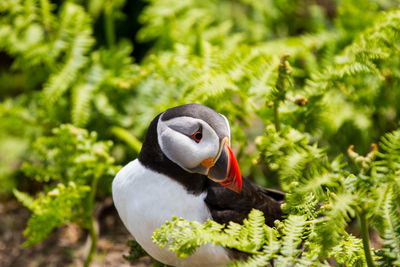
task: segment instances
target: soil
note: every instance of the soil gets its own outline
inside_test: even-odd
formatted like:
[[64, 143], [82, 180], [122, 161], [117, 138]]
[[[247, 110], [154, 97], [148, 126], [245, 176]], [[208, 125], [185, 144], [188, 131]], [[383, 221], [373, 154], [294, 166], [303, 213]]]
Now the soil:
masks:
[[[84, 256], [89, 247], [89, 243], [87, 239], [87, 232], [73, 224], [57, 229], [46, 239], [41, 243], [29, 248], [22, 248], [22, 245], [25, 240], [22, 233], [25, 228], [31, 212], [21, 205], [18, 201], [12, 199], [0, 202], [0, 266], [5, 267], [18, 267], [79, 266], [83, 266]], [[143, 267], [152, 266], [152, 260], [148, 257], [144, 257], [135, 261], [130, 262], [122, 257], [129, 254], [129, 248], [126, 244], [127, 240], [132, 238], [123, 225], [119, 218], [110, 198], [99, 205], [95, 214], [97, 219], [99, 232], [98, 251], [90, 266], [92, 267], [109, 266], [118, 266], [122, 267], [129, 266]]]

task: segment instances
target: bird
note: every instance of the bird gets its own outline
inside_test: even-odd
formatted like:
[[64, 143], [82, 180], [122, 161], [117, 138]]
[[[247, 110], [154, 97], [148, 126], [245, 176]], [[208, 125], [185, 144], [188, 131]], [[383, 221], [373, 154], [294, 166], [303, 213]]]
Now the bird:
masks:
[[112, 195], [115, 207], [124, 225], [147, 253], [159, 262], [172, 266], [224, 266], [233, 260], [242, 256], [240, 252], [217, 245], [206, 244], [201, 246], [194, 254], [183, 259], [179, 258], [167, 248], [162, 248], [152, 242], [153, 233], [174, 216], [193, 221], [205, 222], [208, 218], [224, 225], [230, 222], [242, 223], [252, 209], [258, 209], [264, 213], [266, 225], [273, 226], [275, 220], [280, 220], [283, 215], [281, 208], [285, 195], [279, 191], [260, 187], [248, 179], [242, 179], [241, 172], [236, 158], [230, 147], [230, 124], [225, 116], [204, 105], [192, 103], [170, 108], [156, 116], [149, 125], [138, 158], [130, 162], [119, 171], [112, 182]]

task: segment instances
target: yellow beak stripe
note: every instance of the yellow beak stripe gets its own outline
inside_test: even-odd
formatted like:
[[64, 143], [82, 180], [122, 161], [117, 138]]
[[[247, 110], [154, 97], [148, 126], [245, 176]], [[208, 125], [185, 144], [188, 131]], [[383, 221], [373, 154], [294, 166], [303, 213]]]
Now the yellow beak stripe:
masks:
[[208, 158], [204, 160], [201, 162], [201, 166], [202, 165], [207, 168], [209, 168], [213, 167], [215, 163], [214, 164], [214, 159], [212, 158]]

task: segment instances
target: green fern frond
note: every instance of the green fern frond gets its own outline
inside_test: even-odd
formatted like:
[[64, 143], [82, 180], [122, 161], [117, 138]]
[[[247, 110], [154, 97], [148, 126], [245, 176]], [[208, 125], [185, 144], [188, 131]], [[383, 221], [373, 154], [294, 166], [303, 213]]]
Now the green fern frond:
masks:
[[225, 233], [235, 238], [237, 243], [236, 248], [242, 251], [256, 253], [260, 250], [264, 243], [264, 237], [265, 233], [269, 228], [265, 226], [265, 219], [263, 214], [261, 211], [253, 209], [249, 214], [248, 219], [243, 220], [243, 224], [241, 225], [234, 223], [230, 222], [226, 228]]
[[47, 237], [54, 228], [67, 223], [79, 217], [83, 214], [83, 208], [81, 204], [83, 200], [90, 191], [90, 187], [87, 186], [77, 185], [71, 181], [67, 186], [60, 184], [55, 188], [45, 194], [41, 194], [30, 207], [32, 209], [33, 213], [28, 222], [27, 227], [24, 232], [24, 236], [28, 239], [24, 242], [24, 246], [31, 246], [42, 241], [43, 239]]
[[72, 101], [73, 105], [72, 112], [72, 123], [78, 127], [85, 126], [89, 120], [90, 116], [90, 102], [92, 98], [93, 87], [87, 84], [81, 84], [73, 87], [72, 94]]
[[257, 251], [261, 248], [264, 242], [265, 234], [265, 229], [264, 225], [265, 223], [265, 219], [262, 212], [258, 210], [252, 210], [249, 214], [248, 219], [243, 220], [243, 226], [248, 229], [247, 237], [245, 238], [250, 241], [249, 242], [251, 247], [252, 248], [247, 250]]
[[20, 191], [16, 189], [14, 189], [13, 192], [14, 196], [26, 207], [30, 210], [34, 210], [34, 199], [28, 194]]
[[117, 167], [113, 165], [115, 160], [109, 154], [111, 146], [111, 142], [97, 142], [97, 134], [94, 132], [90, 133], [83, 129], [77, 128], [71, 125], [62, 125], [58, 128], [53, 129], [54, 136], [51, 136], [38, 138], [35, 143], [36, 162], [26, 162], [23, 166], [23, 170], [28, 177], [33, 177], [39, 181], [61, 181], [66, 184], [70, 181], [80, 184], [86, 184], [94, 178], [99, 171], [105, 175], [112, 175], [116, 173]]
[[194, 253], [197, 248], [202, 245], [211, 242], [211, 236], [214, 234], [218, 234], [222, 230], [224, 226], [210, 220], [206, 221], [203, 225], [195, 221], [191, 222], [183, 219], [174, 217], [172, 221], [168, 221], [159, 229], [154, 232], [153, 241], [154, 242], [162, 247], [168, 246], [169, 251], [175, 251], [177, 256], [181, 258], [184, 258]]
[[[300, 187], [299, 192], [290, 192], [285, 195], [285, 202], [282, 206], [282, 208], [285, 213], [292, 214], [304, 215], [308, 219], [315, 219], [318, 215], [317, 208], [319, 202], [315, 195], [312, 191], [303, 191], [303, 187]], [[298, 182], [292, 186], [298, 186]]]
[[331, 193], [331, 199], [326, 205], [321, 207], [323, 211], [323, 216], [315, 220], [315, 233], [312, 237], [312, 241], [313, 240], [321, 246], [321, 250], [320, 255], [327, 255], [331, 249], [335, 246], [345, 232], [345, 228], [350, 219], [355, 217], [355, 208], [357, 201], [357, 197], [353, 195], [342, 193], [338, 195]]
[[86, 125], [90, 118], [91, 111], [90, 107], [90, 103], [93, 97], [94, 92], [99, 88], [103, 79], [104, 74], [101, 68], [95, 65], [89, 70], [87, 74], [87, 78], [82, 82], [73, 87], [72, 94], [72, 123], [78, 127], [82, 127]]
[[252, 210], [249, 215], [248, 219], [244, 220], [242, 225], [231, 222], [226, 227], [213, 221], [209, 220], [202, 224], [198, 222], [175, 218], [171, 221], [167, 221], [160, 229], [157, 229], [153, 236], [153, 242], [163, 247], [168, 246], [168, 250], [175, 251], [177, 256], [183, 258], [194, 253], [197, 248], [208, 243], [236, 249], [243, 252], [249, 253], [250, 257], [245, 262], [234, 261], [228, 266], [265, 266], [273, 261], [280, 266], [288, 266], [297, 262], [303, 250], [300, 248], [304, 238], [309, 234], [308, 225], [310, 225], [305, 216], [293, 215], [289, 215], [287, 219], [282, 222], [278, 223], [276, 228], [271, 228], [265, 225], [265, 219], [261, 211], [256, 210]]
[[379, 146], [382, 151], [378, 153], [378, 160], [374, 162], [374, 166], [378, 176], [383, 181], [388, 181], [386, 180], [395, 181], [400, 186], [400, 130], [397, 130], [387, 134], [383, 137], [381, 139]]
[[209, 243], [237, 249], [241, 251], [256, 254], [261, 254], [260, 250], [265, 242], [265, 236], [271, 229], [264, 224], [265, 219], [262, 212], [257, 210], [252, 210], [249, 215], [249, 218], [244, 220], [243, 225], [231, 222], [226, 227], [211, 220], [207, 220], [204, 224], [194, 221], [188, 221], [174, 217], [172, 221], [168, 221], [159, 229], [157, 229], [153, 236], [153, 242], [163, 247], [168, 246], [168, 250], [175, 251], [177, 256], [183, 258], [188, 256], [194, 253], [196, 249], [202, 245]]
[[34, 148], [34, 160], [30, 162], [24, 162], [23, 170], [27, 176], [34, 178], [38, 181], [46, 183], [45, 191], [40, 193], [34, 201], [23, 193], [15, 191], [15, 196], [33, 212], [24, 233], [27, 239], [23, 246], [30, 246], [40, 242], [49, 235], [54, 228], [71, 223], [74, 223], [83, 228], [88, 230], [92, 241], [91, 250], [87, 258], [88, 262], [96, 247], [96, 237], [93, 213], [97, 192], [109, 193], [109, 186], [105, 189], [100, 187], [99, 183], [105, 178], [114, 176], [119, 167], [114, 165], [114, 160], [110, 155], [111, 142], [97, 141], [97, 134], [71, 125], [62, 125], [58, 128], [54, 128], [52, 136], [42, 136], [35, 141]]
[[71, 3], [66, 3], [62, 9], [60, 15], [61, 20], [58, 35], [59, 39], [55, 40], [53, 48], [50, 52], [53, 56], [58, 57], [61, 53], [65, 53], [65, 58], [62, 58], [63, 64], [57, 66], [58, 71], [50, 76], [43, 90], [45, 103], [46, 103], [51, 105], [59, 99], [64, 93], [75, 81], [81, 69], [87, 64], [88, 60], [87, 54], [95, 42], [92, 36], [91, 24], [89, 16], [82, 7]]
[[0, 11], [2, 14], [0, 21], [0, 38], [2, 41], [0, 44], [0, 50], [4, 50], [14, 56], [17, 56], [13, 66], [17, 66], [25, 70], [27, 66], [33, 66], [38, 64], [44, 62], [48, 52], [48, 47], [46, 42], [48, 38], [46, 34], [52, 32], [56, 19], [51, 11], [56, 7], [47, 0], [38, 1], [32, 0], [23, 1], [3, 0], [0, 5]]
[[328, 257], [334, 257], [339, 264], [344, 264], [347, 266], [365, 266], [366, 262], [363, 250], [362, 243], [361, 239], [355, 237], [349, 234], [343, 236], [343, 239], [334, 247], [332, 249], [329, 253]]
[[375, 66], [369, 63], [351, 62], [353, 63], [348, 64], [344, 66], [338, 70], [332, 69], [328, 72], [334, 73], [335, 74], [330, 74], [329, 79], [340, 78], [342, 78], [346, 76], [352, 76], [360, 74], [374, 73], [379, 74], [379, 72]]
[[230, 267], [262, 267], [266, 266], [271, 263], [276, 256], [279, 252], [280, 246], [280, 241], [277, 240], [277, 236], [275, 232], [271, 231], [268, 231], [266, 237], [266, 245], [263, 247], [262, 254], [258, 254], [250, 256], [247, 260], [243, 261], [238, 261], [240, 260], [233, 261], [226, 266]]
[[400, 265], [400, 215], [398, 209], [398, 193], [394, 190], [393, 186], [387, 186], [386, 192], [384, 192], [384, 196], [382, 204], [380, 208], [381, 212], [379, 215], [382, 219], [378, 220], [379, 224], [376, 224], [377, 228], [380, 232], [380, 236], [382, 237], [384, 241], [382, 247], [382, 251], [385, 259], [390, 260], [392, 264], [397, 266]]
[[392, 11], [383, 13], [380, 19], [376, 21], [375, 25], [366, 29], [353, 43], [353, 44], [346, 48], [343, 58], [338, 57], [337, 60], [339, 69], [332, 72], [340, 75], [352, 75], [363, 72], [369, 72], [372, 70], [377, 73], [377, 68], [374, 61], [378, 60], [386, 59], [393, 53], [398, 53], [398, 48], [395, 48], [400, 36], [400, 10], [394, 10]]
[[305, 230], [307, 223], [305, 216], [294, 215], [290, 215], [284, 222], [284, 227], [282, 233], [283, 236], [282, 239], [280, 251], [280, 255], [277, 257], [276, 262], [277, 266], [289, 266], [295, 264], [299, 255], [302, 252], [299, 248], [302, 242]]

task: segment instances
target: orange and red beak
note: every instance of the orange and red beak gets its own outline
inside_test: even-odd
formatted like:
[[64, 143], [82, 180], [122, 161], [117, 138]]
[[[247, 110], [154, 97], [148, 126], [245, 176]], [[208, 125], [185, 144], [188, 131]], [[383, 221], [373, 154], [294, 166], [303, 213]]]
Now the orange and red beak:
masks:
[[[213, 166], [210, 166], [207, 176], [212, 180], [238, 193], [240, 193], [242, 185], [242, 179], [240, 169], [237, 161], [231, 149], [228, 144], [228, 139], [224, 138], [221, 143], [218, 155], [214, 161]], [[210, 163], [205, 161], [203, 165], [209, 164]]]

